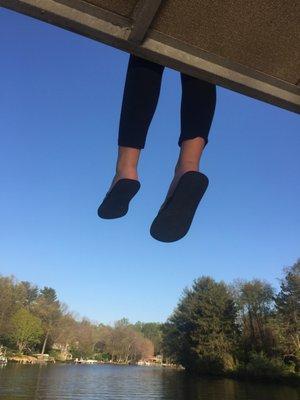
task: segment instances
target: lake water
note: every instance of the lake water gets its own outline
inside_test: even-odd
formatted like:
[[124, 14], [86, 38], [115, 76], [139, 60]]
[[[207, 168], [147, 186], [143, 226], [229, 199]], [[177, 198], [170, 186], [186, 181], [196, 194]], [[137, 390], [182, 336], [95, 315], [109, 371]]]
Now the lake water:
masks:
[[79, 400], [141, 400], [145, 399], [150, 400], [300, 400], [300, 391], [296, 388], [272, 384], [248, 383], [225, 379], [192, 378], [183, 371], [178, 371], [153, 367], [94, 365], [67, 365], [63, 364], [47, 365], [23, 365], [9, 364], [0, 368], [0, 399], [7, 400], [23, 399], [34, 400], [62, 400], [66, 399]]

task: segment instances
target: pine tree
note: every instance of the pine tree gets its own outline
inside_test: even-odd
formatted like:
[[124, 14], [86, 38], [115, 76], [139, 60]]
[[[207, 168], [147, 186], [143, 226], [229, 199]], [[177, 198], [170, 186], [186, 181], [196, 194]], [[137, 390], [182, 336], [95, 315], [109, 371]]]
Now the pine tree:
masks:
[[166, 354], [189, 370], [210, 373], [220, 373], [233, 367], [233, 361], [232, 354], [234, 353], [235, 339], [237, 334], [236, 319], [236, 310], [232, 296], [228, 288], [223, 282], [219, 283], [208, 277], [202, 277], [195, 281], [191, 289], [186, 289], [180, 302], [165, 326], [164, 339], [164, 346]]

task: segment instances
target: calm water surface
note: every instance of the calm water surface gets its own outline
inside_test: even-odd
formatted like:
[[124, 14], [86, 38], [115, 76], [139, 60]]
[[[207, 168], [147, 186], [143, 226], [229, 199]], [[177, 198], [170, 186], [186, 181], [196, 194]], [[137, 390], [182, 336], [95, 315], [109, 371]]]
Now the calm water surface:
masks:
[[158, 400], [300, 400], [300, 393], [299, 389], [280, 385], [248, 383], [224, 379], [191, 378], [183, 371], [177, 371], [152, 367], [119, 366], [99, 365], [67, 365], [61, 364], [38, 366], [9, 364], [0, 369], [0, 399], [7, 400], [19, 399], [38, 400], [50, 399], [95, 400], [133, 400], [137, 399]]

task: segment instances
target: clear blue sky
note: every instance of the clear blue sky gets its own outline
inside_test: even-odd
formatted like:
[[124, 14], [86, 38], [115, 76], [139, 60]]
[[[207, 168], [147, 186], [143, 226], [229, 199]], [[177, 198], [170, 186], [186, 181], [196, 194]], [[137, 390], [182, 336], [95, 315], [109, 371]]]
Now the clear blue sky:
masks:
[[184, 287], [203, 274], [228, 282], [238, 278], [250, 279], [254, 277], [268, 280], [277, 287], [282, 268], [295, 262], [300, 255], [300, 216], [299, 209], [300, 187], [300, 116], [218, 87], [218, 103], [210, 138], [202, 163], [202, 170], [210, 177], [210, 187], [199, 209], [189, 234], [181, 241], [171, 244], [159, 243], [149, 236], [149, 227], [166, 193], [178, 151], [177, 143], [179, 128], [180, 82], [178, 72], [165, 70], [161, 96], [140, 165], [141, 192], [134, 200], [129, 214], [123, 219], [112, 221], [99, 220], [96, 210], [109, 185], [114, 170], [119, 116], [128, 57], [126, 53], [22, 15], [0, 9], [0, 192], [0, 273], [56, 288], [60, 298], [81, 315], [107, 323], [126, 316], [133, 321], [165, 320], [175, 306]]

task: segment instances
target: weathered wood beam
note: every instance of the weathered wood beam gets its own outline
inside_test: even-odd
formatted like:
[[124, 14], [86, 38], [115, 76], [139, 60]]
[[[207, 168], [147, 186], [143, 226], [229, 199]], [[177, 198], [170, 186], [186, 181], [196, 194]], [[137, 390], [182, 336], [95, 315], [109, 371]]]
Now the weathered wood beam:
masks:
[[153, 20], [163, 0], [140, 0], [137, 5], [134, 11], [133, 16], [133, 20], [134, 20], [133, 24], [128, 40], [134, 44], [138, 45], [142, 43]]
[[10, 9], [71, 31], [91, 38], [95, 40], [103, 42], [118, 48], [122, 48], [127, 49], [131, 47], [128, 44], [128, 37], [130, 33], [130, 24], [126, 22], [125, 18], [116, 20], [115, 14], [99, 10], [91, 10], [89, 5], [85, 4], [86, 9], [82, 9], [80, 0], [73, 0], [69, 1], [65, 0], [0, 0], [0, 6]]
[[224, 87], [280, 107], [287, 109], [296, 113], [300, 114], [300, 92], [299, 88], [282, 82], [278, 84], [277, 80], [267, 77], [263, 74], [257, 72], [252, 73], [237, 69], [233, 70], [230, 65], [223, 64], [213, 57], [208, 58], [199, 52], [193, 54], [189, 51], [175, 44], [167, 37], [162, 40], [162, 35], [158, 35], [151, 33], [140, 46], [135, 49], [134, 53], [139, 56], [143, 57], [195, 77], [200, 78]]

